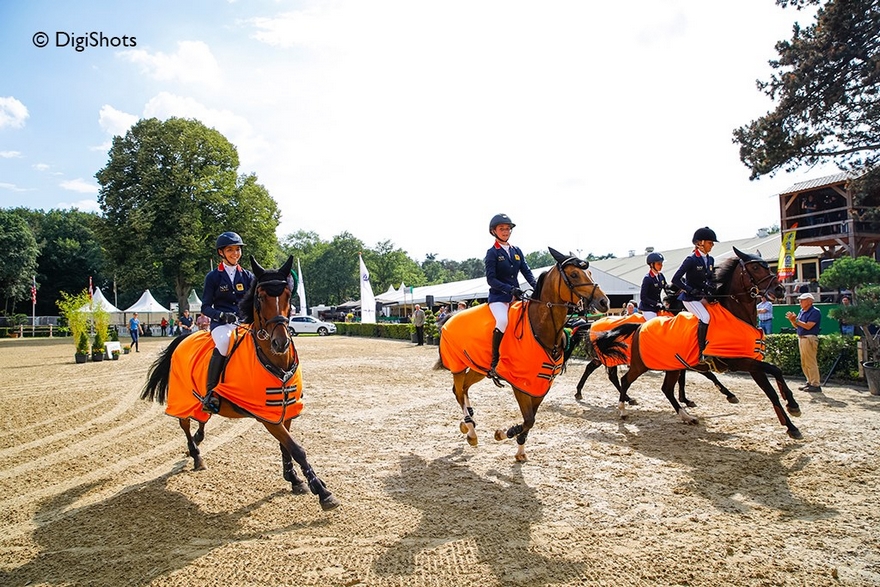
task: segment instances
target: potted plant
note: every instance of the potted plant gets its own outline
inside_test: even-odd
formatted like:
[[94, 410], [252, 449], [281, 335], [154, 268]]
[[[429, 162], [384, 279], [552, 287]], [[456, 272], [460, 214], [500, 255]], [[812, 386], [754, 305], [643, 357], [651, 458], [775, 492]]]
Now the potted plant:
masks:
[[103, 335], [99, 332], [96, 332], [92, 348], [92, 361], [103, 361], [105, 352], [104, 341]]
[[439, 336], [436, 324], [436, 317], [431, 309], [425, 311], [425, 329], [426, 343], [433, 346], [435, 337]]
[[88, 338], [84, 330], [79, 335], [76, 345], [75, 356], [75, 362], [81, 364], [87, 362], [89, 351], [89, 347]]
[[820, 276], [820, 286], [852, 291], [851, 304], [830, 310], [829, 317], [860, 327], [866, 360], [862, 363], [870, 392], [874, 395], [880, 395], [880, 340], [872, 334], [872, 330], [880, 326], [880, 263], [869, 257], [845, 258], [836, 259]]
[[[90, 304], [90, 300], [87, 290], [83, 291], [76, 295], [72, 295], [65, 292], [60, 293], [61, 299], [57, 302], [62, 318], [66, 323], [75, 345], [75, 361], [80, 362], [85, 362], [89, 349], [87, 334], [89, 323], [89, 317], [88, 308]], [[76, 355], [82, 355], [81, 359]]]
[[418, 343], [417, 338], [416, 328], [410, 317], [409, 323], [407, 324], [407, 328], [410, 334], [412, 344]]
[[118, 360], [120, 355], [120, 354], [119, 350], [113, 350], [112, 353], [112, 360]]
[[123, 346], [123, 353], [127, 355], [128, 354], [130, 353], [131, 349], [130, 345], [127, 345]]

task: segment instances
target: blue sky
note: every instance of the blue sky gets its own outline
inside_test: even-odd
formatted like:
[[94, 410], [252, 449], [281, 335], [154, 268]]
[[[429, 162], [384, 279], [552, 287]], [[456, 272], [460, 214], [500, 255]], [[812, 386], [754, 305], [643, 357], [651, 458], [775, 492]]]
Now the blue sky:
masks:
[[[3, 2], [0, 15], [0, 207], [98, 209], [95, 173], [106, 164], [110, 141], [142, 117], [193, 117], [219, 130], [238, 148], [242, 172], [255, 172], [282, 209], [281, 237], [303, 228], [328, 239], [346, 230], [371, 246], [388, 239], [420, 261], [429, 253], [456, 260], [482, 256], [491, 243], [486, 224], [493, 214], [505, 211], [518, 225], [510, 240], [527, 251], [547, 249], [601, 254], [685, 247], [697, 226], [710, 225], [722, 241], [747, 237], [779, 220], [777, 193], [796, 182], [836, 172], [831, 166], [750, 182], [731, 139], [733, 129], [765, 113], [772, 105], [755, 87], [755, 79], [768, 79], [776, 41], [789, 38], [793, 21], [811, 22], [807, 14], [778, 8], [773, 1], [635, 0], [631, 2], [350, 0], [323, 2], [191, 0], [34, 2]], [[67, 38], [92, 34], [115, 39], [116, 47], [87, 47], [78, 53]], [[47, 34], [48, 46], [37, 48], [33, 40], [39, 31]]]

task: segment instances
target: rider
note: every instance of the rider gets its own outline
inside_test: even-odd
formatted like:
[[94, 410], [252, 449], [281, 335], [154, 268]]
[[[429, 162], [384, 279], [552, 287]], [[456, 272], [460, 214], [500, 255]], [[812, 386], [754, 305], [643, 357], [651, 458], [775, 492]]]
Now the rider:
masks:
[[664, 309], [661, 299], [664, 292], [667, 287], [666, 279], [661, 271], [663, 266], [664, 258], [662, 254], [655, 252], [651, 252], [647, 257], [647, 263], [649, 267], [649, 272], [645, 275], [641, 286], [640, 297], [638, 308], [646, 320], [656, 317], [659, 312]]
[[244, 244], [240, 236], [234, 232], [224, 232], [217, 238], [216, 245], [217, 252], [222, 260], [217, 269], [209, 272], [205, 279], [201, 311], [211, 319], [211, 333], [215, 346], [208, 366], [206, 392], [202, 402], [204, 411], [218, 413], [220, 408], [220, 399], [214, 395], [214, 388], [218, 385], [228, 351], [232, 334], [236, 327], [238, 309], [239, 303], [249, 289], [254, 278], [253, 274], [239, 265]]
[[710, 253], [717, 239], [715, 232], [708, 227], [703, 227], [696, 230], [693, 236], [692, 241], [695, 246], [694, 252], [685, 259], [672, 278], [672, 284], [681, 290], [679, 297], [686, 310], [699, 317], [698, 332], [698, 342], [701, 362], [703, 358], [702, 354], [707, 342], [707, 335], [710, 316], [707, 308], [708, 300], [713, 294], [715, 290], [714, 275], [714, 260]]
[[524, 292], [519, 289], [518, 276], [520, 272], [532, 288], [536, 288], [536, 281], [521, 249], [513, 245], [509, 244], [508, 240], [515, 225], [507, 214], [497, 214], [490, 219], [489, 232], [496, 239], [493, 245], [487, 252], [485, 258], [485, 270], [487, 281], [490, 287], [488, 299], [489, 307], [495, 319], [492, 343], [492, 360], [490, 369], [487, 375], [493, 379], [497, 386], [502, 386], [495, 370], [499, 361], [501, 342], [508, 323], [508, 308], [513, 298], [521, 298]]

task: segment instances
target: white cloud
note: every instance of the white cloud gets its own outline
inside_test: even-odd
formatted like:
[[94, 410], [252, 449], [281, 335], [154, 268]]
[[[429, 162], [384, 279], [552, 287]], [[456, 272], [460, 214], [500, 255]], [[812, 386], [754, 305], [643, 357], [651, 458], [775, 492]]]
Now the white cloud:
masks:
[[141, 49], [119, 52], [121, 57], [141, 67], [142, 72], [157, 80], [164, 81], [175, 81], [191, 84], [218, 86], [221, 80], [221, 70], [208, 45], [200, 41], [179, 41], [177, 53], [169, 54], [161, 52], [152, 53]]
[[99, 124], [103, 130], [111, 136], [123, 136], [138, 120], [138, 116], [126, 113], [116, 109], [109, 105], [104, 104], [99, 113]]
[[0, 151], [0, 158], [5, 158], [9, 159], [14, 158], [19, 158], [22, 156], [21, 152], [17, 151]]
[[71, 202], [59, 202], [54, 207], [60, 209], [70, 209], [75, 208], [84, 212], [101, 212], [100, 207], [97, 201], [98, 200], [88, 199]]
[[92, 193], [97, 194], [98, 190], [98, 186], [80, 178], [61, 182], [59, 186], [64, 189], [81, 193]]
[[0, 130], [6, 127], [15, 128], [22, 128], [26, 120], [29, 116], [28, 110], [24, 104], [15, 98], [11, 97], [0, 97]]
[[24, 188], [19, 187], [14, 184], [8, 183], [4, 183], [0, 182], [0, 189], [16, 192], [22, 192], [29, 191]]
[[51, 168], [48, 164], [42, 163], [37, 163], [31, 167], [37, 171], [43, 172], [47, 171]]

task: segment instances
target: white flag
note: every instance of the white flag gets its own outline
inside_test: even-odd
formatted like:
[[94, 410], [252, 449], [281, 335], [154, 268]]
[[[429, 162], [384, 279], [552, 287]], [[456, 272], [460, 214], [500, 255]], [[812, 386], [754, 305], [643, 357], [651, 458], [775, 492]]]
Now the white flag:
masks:
[[298, 282], [297, 291], [299, 299], [300, 306], [300, 310], [299, 314], [302, 316], [307, 316], [307, 309], [306, 298], [303, 274], [302, 273], [299, 260], [297, 260], [297, 270]]
[[364, 263], [362, 256], [360, 256], [361, 294], [361, 323], [376, 323], [376, 305], [375, 300], [369, 279], [369, 273]]

